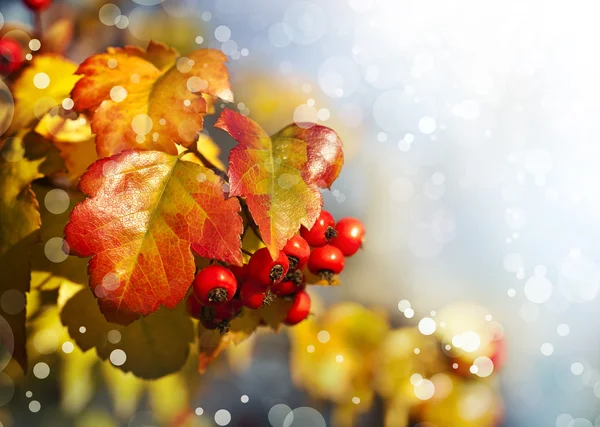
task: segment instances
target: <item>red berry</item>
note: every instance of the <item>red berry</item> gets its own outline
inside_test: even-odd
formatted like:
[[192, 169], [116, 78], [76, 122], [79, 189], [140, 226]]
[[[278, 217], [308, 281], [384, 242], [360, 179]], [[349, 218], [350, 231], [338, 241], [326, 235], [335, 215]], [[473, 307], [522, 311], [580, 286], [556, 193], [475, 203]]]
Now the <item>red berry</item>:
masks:
[[349, 257], [355, 254], [361, 247], [365, 233], [365, 228], [361, 221], [355, 218], [348, 217], [339, 220], [335, 227], [338, 236], [331, 240], [330, 244], [341, 250], [345, 257]]
[[247, 307], [251, 309], [256, 309], [260, 308], [264, 305], [270, 303], [270, 299], [267, 298], [269, 292], [268, 288], [253, 278], [251, 278], [245, 281], [240, 290], [240, 299], [243, 304]]
[[289, 261], [286, 255], [282, 252], [279, 253], [277, 259], [273, 260], [268, 249], [266, 248], [261, 248], [252, 255], [249, 262], [249, 270], [250, 276], [256, 279], [265, 286], [269, 286], [282, 280], [283, 280], [289, 269]]
[[308, 262], [308, 269], [314, 274], [322, 274], [326, 273], [333, 274], [340, 274], [344, 267], [345, 261], [343, 253], [336, 247], [331, 245], [327, 245], [322, 247], [313, 249]]
[[284, 321], [287, 325], [293, 325], [297, 324], [308, 317], [310, 310], [311, 301], [309, 295], [305, 291], [301, 291], [296, 294], [293, 301], [292, 305], [289, 310]]
[[203, 306], [192, 292], [186, 299], [186, 307], [188, 312], [191, 317], [199, 320], [201, 319]]
[[282, 251], [286, 254], [289, 260], [290, 266], [290, 270], [302, 269], [306, 264], [310, 255], [310, 248], [308, 244], [305, 239], [300, 236], [296, 235], [290, 239], [284, 247]]
[[228, 269], [219, 265], [210, 265], [199, 272], [195, 278], [193, 284], [194, 291], [197, 297], [203, 305], [216, 305], [231, 300], [234, 296], [237, 290], [237, 282], [235, 277], [232, 272]]
[[301, 227], [301, 235], [311, 247], [320, 247], [326, 245], [330, 240], [336, 236], [336, 232], [334, 228], [335, 221], [333, 217], [329, 212], [322, 210], [314, 225], [310, 230], [304, 227]]
[[304, 280], [304, 276], [300, 270], [294, 270], [296, 271], [289, 272], [284, 280], [272, 286], [271, 291], [277, 295], [282, 296], [294, 294], [304, 289], [306, 285]]
[[242, 307], [240, 300], [232, 300], [216, 306], [203, 306], [201, 311], [200, 320], [203, 326], [208, 329], [220, 329], [221, 334], [226, 334], [229, 330], [229, 322], [238, 314]]
[[23, 63], [24, 59], [23, 47], [15, 40], [9, 37], [5, 37], [0, 40], [0, 73], [5, 75], [13, 72], [19, 69]]
[[27, 7], [28, 7], [33, 11], [40, 11], [45, 9], [51, 5], [52, 1], [53, 0], [23, 0], [23, 1]]
[[247, 263], [242, 266], [229, 266], [230, 271], [233, 273], [236, 278], [238, 282], [242, 282], [247, 278], [249, 273], [248, 267]]

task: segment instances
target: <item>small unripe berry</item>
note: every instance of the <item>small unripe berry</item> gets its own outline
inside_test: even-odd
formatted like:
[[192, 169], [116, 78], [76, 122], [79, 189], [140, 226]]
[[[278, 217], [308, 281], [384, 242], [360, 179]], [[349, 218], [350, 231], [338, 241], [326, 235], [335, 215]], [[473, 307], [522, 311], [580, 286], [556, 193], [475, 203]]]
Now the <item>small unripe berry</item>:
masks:
[[290, 266], [290, 270], [301, 270], [306, 264], [310, 255], [310, 248], [308, 244], [305, 239], [300, 236], [296, 235], [289, 240], [282, 250], [285, 253], [289, 260]]
[[301, 235], [311, 247], [320, 247], [325, 245], [337, 235], [334, 227], [335, 221], [333, 217], [329, 212], [322, 210], [314, 225], [310, 230], [304, 227], [301, 227]]
[[277, 258], [273, 260], [268, 249], [266, 248], [261, 248], [252, 255], [249, 262], [249, 272], [251, 277], [255, 278], [259, 282], [265, 286], [270, 286], [283, 280], [289, 269], [289, 261], [286, 255], [282, 252], [280, 252]]
[[199, 272], [193, 282], [193, 288], [197, 298], [204, 305], [215, 305], [229, 301], [233, 298], [237, 290], [237, 282], [232, 272], [228, 269], [219, 265], [210, 265]]
[[365, 228], [361, 221], [355, 218], [347, 217], [338, 221], [335, 227], [338, 236], [331, 240], [330, 244], [341, 250], [345, 257], [349, 257], [353, 255], [361, 248], [365, 233]]
[[304, 291], [299, 291], [294, 297], [293, 303], [288, 312], [284, 321], [287, 325], [295, 325], [307, 318], [310, 312], [311, 301], [309, 295]]
[[232, 300], [215, 306], [203, 306], [201, 311], [200, 320], [203, 326], [208, 329], [219, 329], [222, 335], [229, 331], [229, 323], [240, 311], [242, 307], [241, 301], [237, 300]]

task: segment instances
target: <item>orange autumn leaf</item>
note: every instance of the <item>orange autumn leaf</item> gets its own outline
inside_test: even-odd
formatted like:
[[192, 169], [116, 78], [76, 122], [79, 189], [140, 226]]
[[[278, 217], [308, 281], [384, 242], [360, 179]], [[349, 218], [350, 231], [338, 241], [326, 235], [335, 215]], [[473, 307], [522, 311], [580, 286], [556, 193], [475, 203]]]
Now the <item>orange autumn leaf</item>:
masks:
[[92, 256], [89, 266], [90, 285], [99, 301], [100, 309], [109, 321], [125, 324], [155, 311], [162, 305], [172, 309], [182, 300], [189, 288], [195, 273], [193, 251], [202, 257], [218, 259], [238, 266], [242, 261], [240, 236], [243, 228], [239, 201], [234, 198], [225, 200], [222, 179], [206, 167], [161, 152], [129, 150], [117, 155], [96, 161], [80, 179], [80, 190], [90, 197], [75, 207], [65, 231], [65, 237], [72, 253], [85, 257]]
[[92, 130], [97, 136], [97, 151], [102, 158], [130, 148], [138, 148], [163, 151], [170, 154], [177, 154], [176, 142], [188, 146], [195, 141], [198, 133], [203, 127], [203, 117], [212, 107], [212, 96], [228, 101], [233, 101], [228, 72], [225, 65], [226, 57], [222, 52], [211, 49], [202, 49], [191, 52], [187, 57], [180, 57], [176, 51], [160, 43], [151, 42], [146, 51], [138, 47], [109, 48], [106, 53], [94, 55], [83, 62], [75, 73], [83, 76], [73, 90], [72, 95], [76, 111], [92, 113]]
[[247, 117], [226, 109], [222, 113], [215, 126], [228, 132], [239, 144], [230, 152], [229, 163], [230, 195], [245, 197], [248, 207], [266, 245], [274, 258], [292, 236], [297, 232], [301, 225], [310, 228], [316, 220], [321, 210], [323, 202], [319, 189], [329, 187], [338, 176], [343, 160], [342, 144], [334, 131], [326, 127], [317, 125], [305, 130], [297, 125], [290, 125], [270, 138], [259, 125]]

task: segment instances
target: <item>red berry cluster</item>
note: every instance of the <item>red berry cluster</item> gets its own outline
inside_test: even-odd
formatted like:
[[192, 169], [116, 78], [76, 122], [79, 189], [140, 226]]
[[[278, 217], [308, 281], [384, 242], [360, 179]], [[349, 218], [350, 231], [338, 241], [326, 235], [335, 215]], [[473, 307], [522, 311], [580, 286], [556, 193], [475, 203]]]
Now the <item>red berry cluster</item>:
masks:
[[305, 269], [325, 280], [331, 281], [334, 276], [342, 272], [345, 262], [345, 258], [354, 255], [361, 247], [365, 232], [363, 224], [355, 218], [343, 218], [336, 224], [330, 212], [322, 211], [312, 229], [301, 228], [300, 234], [292, 237], [274, 260], [267, 248], [260, 249], [253, 253], [248, 263], [242, 267], [232, 266], [227, 267], [215, 264], [202, 269], [195, 278], [193, 284], [193, 293], [188, 296], [187, 303], [188, 312], [208, 329], [219, 329], [223, 334], [228, 331], [229, 322], [245, 307], [255, 310], [268, 305], [277, 298], [283, 298], [292, 302], [284, 321], [287, 325], [294, 325], [307, 318], [310, 311], [311, 300], [306, 290]]

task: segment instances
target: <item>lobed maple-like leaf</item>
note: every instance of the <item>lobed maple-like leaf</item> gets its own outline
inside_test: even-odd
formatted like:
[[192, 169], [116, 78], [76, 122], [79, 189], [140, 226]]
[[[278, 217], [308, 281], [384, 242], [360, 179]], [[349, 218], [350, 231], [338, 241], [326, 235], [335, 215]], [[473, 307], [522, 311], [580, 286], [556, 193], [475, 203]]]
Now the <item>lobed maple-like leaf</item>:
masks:
[[130, 150], [95, 162], [80, 179], [80, 190], [90, 198], [75, 207], [65, 231], [66, 240], [72, 253], [85, 257], [92, 256], [89, 264], [90, 286], [99, 300], [100, 307], [108, 320], [125, 324], [155, 311], [162, 305], [172, 309], [181, 301], [187, 292], [195, 274], [193, 251], [202, 257], [213, 258], [237, 265], [242, 263], [241, 238], [243, 228], [239, 202], [236, 198], [224, 199], [223, 180], [207, 167], [162, 152]]
[[317, 219], [323, 203], [319, 188], [328, 188], [337, 177], [343, 163], [342, 144], [334, 131], [326, 127], [316, 125], [308, 129], [303, 129], [296, 125], [290, 125], [270, 138], [259, 125], [247, 117], [225, 108], [214, 127], [227, 131], [239, 144], [231, 150], [229, 158], [229, 182], [231, 195], [245, 197], [248, 207], [266, 245], [274, 258], [289, 239], [297, 232], [301, 225], [310, 228]]
[[74, 88], [72, 95], [76, 111], [92, 113], [92, 131], [96, 134], [98, 154], [102, 157], [118, 153], [129, 148], [140, 148], [163, 151], [170, 154], [177, 154], [176, 142], [186, 145], [192, 144], [203, 127], [203, 116], [210, 111], [213, 96], [228, 101], [234, 101], [225, 64], [227, 58], [222, 52], [211, 49], [202, 49], [191, 52], [187, 57], [179, 57], [177, 52], [160, 43], [150, 42], [146, 51], [138, 47], [110, 48], [104, 53], [91, 56], [81, 64], [76, 73], [83, 76]]
[[38, 203], [31, 189], [31, 181], [41, 177], [39, 167], [44, 159], [32, 160], [24, 158], [25, 149], [19, 138], [9, 138], [1, 143], [0, 154], [0, 243], [0, 289], [3, 303], [0, 307], [0, 344], [6, 350], [11, 351], [14, 358], [26, 372], [27, 366], [25, 330], [26, 312], [26, 293], [30, 290], [31, 248], [39, 238], [40, 216], [38, 209]]

